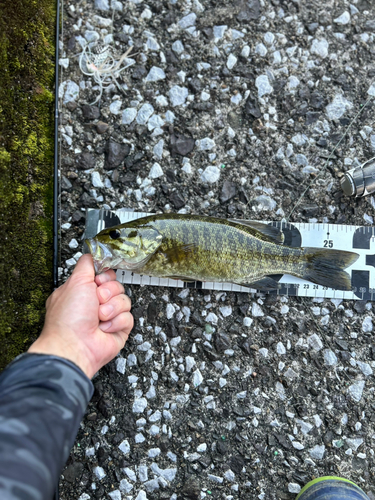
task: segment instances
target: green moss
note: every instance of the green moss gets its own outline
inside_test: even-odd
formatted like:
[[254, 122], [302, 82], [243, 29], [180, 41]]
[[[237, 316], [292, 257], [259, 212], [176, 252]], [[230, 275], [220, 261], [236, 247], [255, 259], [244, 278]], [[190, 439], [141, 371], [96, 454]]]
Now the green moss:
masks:
[[56, 6], [56, 0], [14, 0], [0, 3], [0, 128], [0, 191], [1, 221], [0, 294], [2, 301], [0, 316], [0, 370], [14, 357], [24, 351], [38, 334], [43, 322], [45, 301], [52, 289], [52, 219], [54, 112], [54, 45]]

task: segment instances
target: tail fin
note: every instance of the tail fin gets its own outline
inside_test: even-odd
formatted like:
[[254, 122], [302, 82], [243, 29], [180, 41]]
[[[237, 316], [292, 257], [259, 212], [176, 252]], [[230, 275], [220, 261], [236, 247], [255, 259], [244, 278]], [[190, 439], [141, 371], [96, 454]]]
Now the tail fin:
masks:
[[359, 256], [357, 253], [345, 251], [328, 249], [319, 249], [311, 247], [304, 247], [304, 256], [306, 260], [305, 267], [302, 278], [317, 284], [330, 287], [339, 290], [349, 291], [352, 289], [351, 284], [351, 277], [344, 270], [355, 262]]

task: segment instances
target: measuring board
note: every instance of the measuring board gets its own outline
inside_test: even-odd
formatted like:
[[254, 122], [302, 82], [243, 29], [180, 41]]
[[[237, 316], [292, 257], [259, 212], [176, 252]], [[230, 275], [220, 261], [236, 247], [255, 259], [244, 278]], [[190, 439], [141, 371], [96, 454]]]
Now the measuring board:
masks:
[[[267, 293], [280, 295], [365, 300], [375, 300], [375, 239], [374, 228], [370, 226], [358, 226], [330, 224], [271, 222], [262, 221], [283, 231], [285, 238], [284, 244], [293, 247], [307, 247], [330, 248], [355, 252], [359, 254], [358, 260], [346, 270], [352, 278], [352, 291], [342, 291], [314, 284], [287, 274], [277, 276], [281, 288]], [[152, 277], [141, 275], [129, 271], [117, 270], [117, 278], [121, 283], [154, 286], [159, 286], [252, 293], [256, 293], [256, 290], [230, 283], [198, 282], [187, 283], [179, 280]], [[91, 238], [103, 229], [153, 214], [136, 212], [125, 209], [111, 211], [100, 209], [87, 209], [86, 220], [85, 238]]]

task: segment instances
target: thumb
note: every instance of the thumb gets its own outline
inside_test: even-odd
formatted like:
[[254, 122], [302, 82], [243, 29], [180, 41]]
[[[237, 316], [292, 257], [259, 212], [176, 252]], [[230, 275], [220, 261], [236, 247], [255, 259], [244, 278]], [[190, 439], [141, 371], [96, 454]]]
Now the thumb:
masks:
[[91, 254], [85, 254], [80, 257], [70, 278], [75, 281], [78, 280], [78, 281], [89, 282], [94, 281], [95, 275], [95, 271], [93, 261]]

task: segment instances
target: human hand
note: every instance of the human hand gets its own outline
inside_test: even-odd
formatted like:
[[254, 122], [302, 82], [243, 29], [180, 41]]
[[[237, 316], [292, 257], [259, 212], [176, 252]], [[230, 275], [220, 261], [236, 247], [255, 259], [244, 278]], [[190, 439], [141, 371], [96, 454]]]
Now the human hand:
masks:
[[80, 258], [72, 274], [64, 284], [53, 292], [46, 302], [46, 315], [44, 327], [39, 337], [29, 348], [29, 352], [57, 355], [70, 360], [77, 364], [86, 374], [90, 379], [103, 366], [116, 356], [123, 347], [133, 326], [133, 318], [130, 312], [131, 301], [124, 293], [124, 288], [116, 279], [115, 271], [111, 270], [96, 276], [91, 255], [87, 254]]

